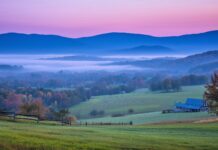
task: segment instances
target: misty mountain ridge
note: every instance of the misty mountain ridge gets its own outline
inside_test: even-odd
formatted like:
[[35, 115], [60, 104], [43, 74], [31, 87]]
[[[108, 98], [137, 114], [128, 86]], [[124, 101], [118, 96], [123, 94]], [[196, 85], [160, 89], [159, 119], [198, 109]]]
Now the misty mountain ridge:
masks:
[[214, 51], [203, 52], [203, 53], [192, 55], [183, 58], [171, 59], [166, 59], [162, 58], [147, 60], [129, 61], [117, 62], [113, 64], [116, 65], [131, 65], [144, 68], [149, 68], [167, 70], [176, 70], [180, 72], [199, 72], [204, 73], [204, 67], [208, 69], [209, 70], [213, 70], [217, 68], [218, 68], [218, 66], [216, 66], [218, 61], [218, 50], [214, 50]]
[[183, 53], [191, 54], [201, 52], [213, 49], [218, 49], [218, 31], [217, 30], [213, 31], [196, 34], [190, 34], [178, 36], [158, 37], [140, 34], [124, 33], [110, 33], [102, 34], [94, 36], [79, 38], [68, 38], [55, 35], [26, 34], [12, 33], [0, 34], [0, 53], [9, 54], [17, 54], [21, 53], [34, 54], [59, 54], [63, 53], [70, 54], [86, 54], [90, 55], [113, 54], [120, 53], [121, 49], [123, 54], [134, 54], [133, 50], [138, 54], [156, 54], [162, 52], [166, 54], [171, 53], [173, 49], [173, 51], [180, 54]]
[[204, 64], [213, 62], [218, 61], [218, 50], [213, 50], [215, 51], [210, 51], [198, 54], [196, 54], [175, 60], [174, 61], [167, 64], [168, 65], [171, 67], [177, 67], [183, 69], [185, 69], [189, 67], [192, 67]]
[[205, 72], [204, 73], [206, 72], [207, 73], [211, 73], [212, 75], [213, 72], [218, 70], [218, 61], [210, 63], [208, 63], [201, 65], [199, 65], [190, 69], [189, 72], [192, 73], [197, 74]]

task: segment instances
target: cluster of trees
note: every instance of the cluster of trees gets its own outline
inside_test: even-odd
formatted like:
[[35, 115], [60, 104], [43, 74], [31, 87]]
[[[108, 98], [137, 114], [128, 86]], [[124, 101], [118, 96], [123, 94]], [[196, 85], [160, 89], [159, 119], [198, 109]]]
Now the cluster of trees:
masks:
[[137, 74], [133, 74], [133, 75], [125, 73], [116, 73], [100, 72], [96, 72], [74, 73], [61, 71], [60, 72], [54, 73], [43, 72], [31, 73], [26, 72], [20, 73], [9, 74], [6, 72], [1, 73], [0, 76], [0, 85], [4, 85], [4, 87], [12, 88], [25, 87], [47, 88], [53, 89], [58, 88], [72, 88], [81, 86], [85, 86], [86, 87], [90, 85], [97, 84], [103, 82], [107, 84], [108, 85], [123, 85], [125, 84], [130, 85], [136, 87], [144, 86], [144, 75], [142, 75], [138, 76]]
[[110, 76], [112, 75], [107, 76], [95, 81], [90, 84], [86, 85], [90, 90], [92, 96], [104, 95], [108, 95], [124, 93], [129, 93], [135, 91], [136, 89], [148, 87], [146, 82], [147, 78], [143, 76], [137, 76], [135, 75], [131, 76], [124, 74], [120, 74], [122, 75], [116, 75]]
[[137, 88], [132, 87], [128, 85], [117, 85], [113, 86], [104, 84], [95, 84], [94, 86], [90, 88], [90, 92], [92, 96], [105, 95], [110, 95], [122, 93], [128, 93], [132, 92]]
[[[35, 73], [19, 73], [13, 75], [3, 74], [0, 75], [0, 86], [8, 87], [13, 89], [21, 87], [31, 87], [49, 89], [66, 88], [70, 89], [80, 87], [84, 87], [87, 89], [89, 89], [90, 95], [96, 96], [99, 95], [105, 95], [122, 93], [126, 93], [134, 91], [135, 89], [144, 88], [150, 87], [150, 89], [157, 90], [161, 90], [162, 88], [166, 89], [171, 90], [169, 83], [165, 88], [164, 85], [160, 86], [162, 80], [166, 78], [166, 76], [163, 72], [159, 77], [156, 77], [156, 74], [148, 73], [144, 72], [140, 73], [133, 73], [129, 72], [123, 73], [94, 72], [78, 73], [74, 73], [61, 71], [56, 73], [41, 72]], [[208, 77], [203, 75], [202, 76], [194, 75], [185, 75], [185, 76], [173, 78], [172, 80], [178, 80], [180, 85], [191, 85], [204, 84], [208, 81]], [[175, 85], [170, 86], [175, 90], [177, 90]]]
[[178, 77], [156, 77], [151, 80], [150, 83], [149, 89], [152, 91], [163, 91], [165, 92], [176, 91], [174, 92], [179, 91], [181, 90], [181, 86], [194, 85], [200, 85], [204, 84], [208, 82], [208, 77], [203, 75], [184, 75], [186, 76]]
[[[63, 119], [63, 114], [66, 116], [68, 113], [67, 109], [68, 110], [71, 106], [87, 100], [90, 98], [89, 92], [88, 92], [83, 88], [76, 88], [73, 90], [59, 91], [55, 91], [39, 88], [41, 89], [35, 88], [24, 88], [12, 89], [0, 88], [0, 110], [5, 111], [12, 111], [18, 113], [20, 113], [26, 115], [36, 115], [43, 119], [43, 118], [59, 120], [62, 116]], [[62, 112], [65, 110], [66, 114]]]
[[179, 80], [180, 80], [181, 85], [200, 85], [204, 84], [208, 82], [208, 77], [204, 75], [184, 75], [186, 76], [182, 76]]
[[[141, 75], [121, 73], [112, 73], [100, 72], [78, 73], [61, 72], [55, 73], [42, 73], [22, 73], [14, 75], [2, 74], [0, 76], [0, 88], [17, 89], [24, 87], [22, 94], [29, 91], [27, 87], [33, 87], [37, 89], [53, 89], [51, 90], [59, 89], [69, 89], [67, 92], [66, 90], [62, 93], [60, 92], [58, 93], [52, 92], [58, 95], [63, 95], [61, 96], [70, 95], [66, 97], [71, 97], [71, 104], [69, 105], [73, 105], [90, 98], [92, 96], [105, 95], [109, 95], [123, 93], [128, 93], [134, 91], [135, 89], [142, 88], [146, 87], [147, 85], [145, 76]], [[50, 103], [49, 102], [46, 97], [46, 103]], [[80, 97], [78, 98], [72, 98], [73, 97]]]
[[152, 91], [162, 91], [167, 92], [174, 91], [176, 92], [181, 90], [181, 86], [179, 80], [170, 78], [167, 78], [161, 81], [151, 83], [149, 89]]

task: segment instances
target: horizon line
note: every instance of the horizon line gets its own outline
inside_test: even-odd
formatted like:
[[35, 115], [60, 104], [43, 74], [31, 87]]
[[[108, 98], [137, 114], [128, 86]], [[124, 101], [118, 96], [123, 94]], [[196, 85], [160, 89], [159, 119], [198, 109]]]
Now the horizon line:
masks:
[[0, 35], [7, 34], [17, 34], [32, 35], [37, 35], [52, 36], [57, 36], [61, 37], [74, 39], [85, 38], [93, 37], [103, 35], [116, 33], [118, 34], [127, 34], [142, 35], [154, 37], [177, 37], [181, 36], [190, 35], [200, 34], [212, 32], [218, 31], [218, 29], [213, 29], [215, 30], [208, 30], [200, 32], [187, 33], [174, 35], [158, 36], [153, 35], [149, 34], [140, 33], [132, 32], [121, 32], [117, 31], [117, 33], [116, 31], [108, 32], [104, 32], [97, 34], [90, 35], [78, 37], [72, 37], [59, 34], [53, 34], [37, 33], [30, 33], [14, 32], [4, 32], [0, 33]]

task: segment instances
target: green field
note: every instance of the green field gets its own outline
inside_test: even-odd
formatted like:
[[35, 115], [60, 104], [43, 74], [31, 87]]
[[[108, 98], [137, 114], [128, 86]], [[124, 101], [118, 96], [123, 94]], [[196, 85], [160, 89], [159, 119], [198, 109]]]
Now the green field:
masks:
[[80, 117], [81, 118], [88, 118], [90, 117], [89, 113], [94, 109], [99, 111], [104, 109], [105, 113], [105, 117], [106, 116], [117, 113], [126, 114], [127, 114], [129, 109], [133, 109], [134, 113], [138, 113], [153, 112], [160, 111], [164, 109], [168, 109], [173, 107], [176, 102], [186, 101], [185, 100], [190, 97], [193, 98], [202, 98], [205, 89], [204, 89], [203, 85], [201, 86], [189, 86], [183, 87], [181, 92], [169, 93], [151, 92], [146, 89], [136, 91], [131, 93], [125, 94], [110, 95], [104, 96], [100, 96], [94, 97], [90, 100], [86, 102], [82, 103], [71, 108], [71, 112], [75, 115]]
[[144, 149], [153, 150], [214, 150], [218, 148], [218, 123], [202, 124], [180, 124], [166, 125], [132, 126], [79, 126], [72, 127], [72, 126], [47, 125], [32, 123], [19, 123], [0, 121], [0, 149], [7, 150], [44, 150], [107, 150], [146, 150]]
[[186, 113], [175, 113], [163, 114], [160, 112], [152, 112], [150, 113], [145, 113], [129, 115], [124, 116], [120, 117], [109, 117], [111, 116], [106, 117], [89, 119], [82, 119], [81, 122], [84, 123], [86, 122], [91, 123], [102, 123], [100, 122], [109, 123], [128, 123], [132, 120], [133, 124], [147, 124], [165, 122], [183, 121], [198, 120], [213, 117], [210, 113], [209, 115], [208, 112]]

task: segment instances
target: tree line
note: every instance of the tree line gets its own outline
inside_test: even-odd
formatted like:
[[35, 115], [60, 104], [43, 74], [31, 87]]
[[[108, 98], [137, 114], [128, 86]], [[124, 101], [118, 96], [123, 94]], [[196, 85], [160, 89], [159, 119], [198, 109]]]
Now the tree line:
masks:
[[200, 85], [204, 84], [208, 82], [208, 77], [203, 75], [184, 75], [186, 76], [178, 77], [173, 77], [157, 78], [153, 78], [150, 83], [149, 88], [151, 91], [155, 91], [172, 92], [177, 92], [181, 90], [181, 86], [194, 85]]

